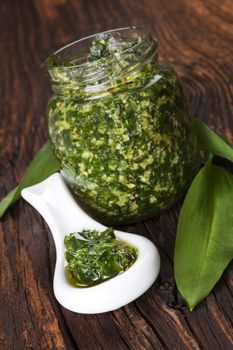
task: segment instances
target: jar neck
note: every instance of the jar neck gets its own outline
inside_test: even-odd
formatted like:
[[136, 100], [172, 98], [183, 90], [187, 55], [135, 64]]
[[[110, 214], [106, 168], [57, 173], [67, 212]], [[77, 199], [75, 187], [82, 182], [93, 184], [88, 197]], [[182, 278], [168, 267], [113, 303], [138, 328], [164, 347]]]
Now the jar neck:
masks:
[[[128, 28], [118, 29], [94, 35], [74, 42], [57, 51], [46, 60], [45, 65], [49, 73], [54, 92], [65, 97], [74, 98], [78, 100], [98, 98], [104, 96], [109, 96], [115, 93], [123, 92], [128, 90], [141, 88], [148, 84], [154, 74], [158, 56], [157, 51], [157, 42], [152, 38], [150, 33], [144, 29], [136, 28]], [[82, 50], [86, 50], [84, 54]]]

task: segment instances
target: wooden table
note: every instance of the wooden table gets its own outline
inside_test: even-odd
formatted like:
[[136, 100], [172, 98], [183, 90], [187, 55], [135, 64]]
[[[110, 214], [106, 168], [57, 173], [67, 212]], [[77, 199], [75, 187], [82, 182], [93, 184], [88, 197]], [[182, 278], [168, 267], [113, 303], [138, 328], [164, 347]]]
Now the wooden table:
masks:
[[[159, 42], [160, 58], [169, 62], [176, 69], [182, 80], [191, 111], [233, 143], [233, 4], [232, 0], [203, 1], [199, 0], [85, 0], [10, 0], [0, 2], [0, 99], [0, 198], [10, 191], [21, 177], [33, 156], [47, 137], [47, 103], [51, 93], [48, 81], [41, 67], [43, 60], [51, 53], [65, 44], [92, 33], [133, 24], [150, 28]], [[55, 299], [52, 286], [55, 252], [49, 230], [39, 215], [21, 199], [0, 221], [0, 264], [1, 268], [0, 307], [0, 349], [81, 349], [85, 350], [156, 349], [233, 349], [232, 323], [233, 317], [233, 282], [232, 265], [228, 268], [210, 296], [191, 313], [178, 293], [174, 282], [173, 259], [174, 244], [179, 205], [155, 219], [128, 227], [129, 231], [142, 234], [154, 241], [160, 251], [162, 263], [161, 272], [155, 284], [136, 301], [116, 311], [99, 315], [84, 315], [72, 313], [61, 307]]]

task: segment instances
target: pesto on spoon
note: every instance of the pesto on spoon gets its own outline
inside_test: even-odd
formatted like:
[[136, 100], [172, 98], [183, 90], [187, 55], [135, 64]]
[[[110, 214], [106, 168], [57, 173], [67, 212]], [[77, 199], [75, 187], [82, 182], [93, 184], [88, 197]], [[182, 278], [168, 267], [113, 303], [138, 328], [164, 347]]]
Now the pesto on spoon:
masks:
[[68, 263], [69, 264], [65, 267], [67, 280], [75, 287], [88, 287], [96, 285], [105, 281], [127, 270], [136, 260], [138, 253], [137, 249], [124, 241], [116, 238], [112, 228], [109, 228], [102, 232], [95, 230], [85, 230], [65, 236], [64, 243], [66, 249], [65, 254], [65, 258]]

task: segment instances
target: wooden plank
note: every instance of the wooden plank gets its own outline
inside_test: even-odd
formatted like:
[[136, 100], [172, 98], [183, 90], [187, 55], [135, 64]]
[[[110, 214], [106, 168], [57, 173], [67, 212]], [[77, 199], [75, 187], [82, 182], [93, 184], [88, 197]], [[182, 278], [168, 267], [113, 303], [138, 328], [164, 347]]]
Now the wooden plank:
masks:
[[[133, 24], [150, 28], [159, 42], [160, 58], [169, 62], [177, 71], [182, 80], [191, 111], [206, 122], [233, 143], [233, 110], [232, 103], [233, 89], [233, 4], [231, 0], [220, 1], [180, 0], [175, 1], [163, 0], [101, 0], [84, 1], [80, 0], [21, 0], [0, 1], [0, 74], [1, 78], [0, 103], [0, 199], [8, 192], [20, 178], [33, 156], [47, 137], [47, 104], [51, 92], [41, 64], [48, 55], [65, 44], [92, 33]], [[0, 349], [8, 349], [129, 349], [220, 349], [227, 350], [233, 347], [232, 321], [233, 317], [233, 281], [232, 264], [228, 268], [210, 296], [191, 313], [176, 289], [172, 262], [179, 204], [156, 219], [124, 228], [131, 232], [140, 233], [153, 240], [159, 249], [162, 261], [161, 273], [152, 288], [136, 301], [114, 312], [100, 315], [80, 315], [67, 311], [58, 304], [53, 295], [52, 282], [55, 257], [54, 245], [47, 227], [35, 211], [21, 200], [5, 216], [0, 222], [0, 311]]]

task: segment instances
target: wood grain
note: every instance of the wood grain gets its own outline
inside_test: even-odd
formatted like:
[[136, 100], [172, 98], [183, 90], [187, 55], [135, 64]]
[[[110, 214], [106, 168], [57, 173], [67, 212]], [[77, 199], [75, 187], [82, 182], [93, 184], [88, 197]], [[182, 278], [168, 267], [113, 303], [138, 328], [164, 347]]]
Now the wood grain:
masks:
[[[0, 199], [13, 188], [24, 172], [31, 159], [47, 137], [47, 103], [51, 93], [48, 81], [41, 67], [43, 60], [52, 52], [67, 43], [92, 33], [133, 24], [150, 28], [159, 43], [160, 58], [169, 62], [177, 71], [182, 80], [191, 111], [233, 143], [233, 0], [178, 0], [174, 1], [164, 0], [30, 0], [10, 0], [0, 2], [0, 166]], [[128, 231], [142, 234], [153, 240], [159, 249], [162, 261], [161, 274], [151, 289], [136, 301], [114, 312], [100, 315], [81, 315], [67, 311], [56, 302], [52, 288], [52, 280], [55, 258], [55, 250], [49, 230], [37, 213], [21, 200], [5, 216], [0, 223], [0, 349], [117, 349], [188, 349], [227, 350], [233, 348], [233, 279], [232, 264], [228, 268], [210, 296], [191, 313], [178, 293], [174, 282], [173, 255], [179, 204], [159, 217], [149, 221], [127, 227]]]

